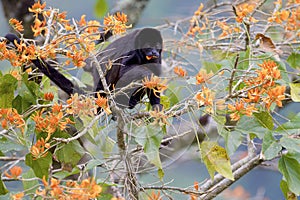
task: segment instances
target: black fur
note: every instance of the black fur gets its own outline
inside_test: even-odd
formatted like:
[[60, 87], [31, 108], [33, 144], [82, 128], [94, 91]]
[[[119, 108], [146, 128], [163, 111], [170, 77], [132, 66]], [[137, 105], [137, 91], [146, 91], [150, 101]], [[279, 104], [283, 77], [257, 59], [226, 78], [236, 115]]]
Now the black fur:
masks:
[[[118, 90], [126, 86], [132, 82], [141, 82], [146, 77], [150, 78], [153, 75], [159, 76], [161, 72], [162, 37], [158, 30], [151, 28], [145, 28], [143, 29], [136, 30], [114, 41], [103, 50], [97, 57], [101, 64], [102, 69], [105, 73], [106, 81], [110, 88], [110, 90]], [[160, 93], [153, 94], [155, 93], [150, 90], [139, 87], [129, 89], [116, 97], [116, 102], [122, 107], [134, 108], [137, 103], [142, 99], [145, 94], [147, 94], [151, 105], [160, 109], [161, 109], [160, 100]], [[103, 90], [103, 86], [98, 74], [99, 73], [94, 65], [93, 69], [95, 90], [98, 91]], [[107, 66], [111, 60], [112, 64], [111, 68], [107, 69]]]

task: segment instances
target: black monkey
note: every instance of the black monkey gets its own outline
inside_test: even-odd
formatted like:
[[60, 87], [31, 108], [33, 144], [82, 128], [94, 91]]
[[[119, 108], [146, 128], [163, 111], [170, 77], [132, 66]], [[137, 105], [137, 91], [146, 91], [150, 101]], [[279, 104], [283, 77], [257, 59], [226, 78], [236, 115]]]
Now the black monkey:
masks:
[[[162, 39], [160, 32], [158, 30], [150, 28], [143, 28], [145, 29], [136, 30], [114, 41], [103, 50], [97, 57], [101, 64], [102, 69], [105, 71], [105, 76], [107, 83], [110, 87], [110, 90], [121, 88], [135, 81], [139, 81], [147, 77], [149, 78], [152, 74], [156, 75], [160, 75], [161, 65]], [[76, 93], [82, 93], [82, 91], [56, 69], [41, 58], [33, 59], [32, 63], [44, 74], [58, 86], [69, 95]], [[154, 107], [161, 109], [160, 98], [160, 94], [148, 89], [138, 88], [127, 90], [126, 94], [117, 96], [116, 102], [126, 107], [132, 108], [142, 99], [145, 94], [147, 94], [150, 100], [150, 104]], [[97, 70], [95, 66], [93, 66], [94, 85], [94, 89], [96, 92], [104, 89]], [[8, 41], [14, 44], [15, 41], [20, 44], [20, 40], [15, 34], [7, 34], [5, 37]], [[107, 70], [107, 64], [112, 60], [112, 66]]]
[[[106, 81], [112, 91], [114, 89], [116, 90], [121, 89], [132, 82], [140, 81], [147, 77], [149, 78], [153, 75], [159, 76], [161, 71], [161, 61], [162, 45], [163, 43], [161, 34], [158, 30], [151, 28], [142, 28], [134, 31], [114, 41], [103, 50], [97, 57], [105, 74]], [[117, 96], [115, 100], [121, 107], [127, 107], [131, 109], [142, 99], [145, 94], [147, 94], [153, 109], [161, 109], [162, 107], [160, 103], [160, 93], [155, 93], [151, 90], [140, 87], [138, 88], [132, 88]], [[103, 86], [97, 70], [95, 66], [93, 66], [92, 70], [94, 78], [94, 83], [95, 91], [103, 90]], [[111, 63], [111, 66], [107, 66]]]

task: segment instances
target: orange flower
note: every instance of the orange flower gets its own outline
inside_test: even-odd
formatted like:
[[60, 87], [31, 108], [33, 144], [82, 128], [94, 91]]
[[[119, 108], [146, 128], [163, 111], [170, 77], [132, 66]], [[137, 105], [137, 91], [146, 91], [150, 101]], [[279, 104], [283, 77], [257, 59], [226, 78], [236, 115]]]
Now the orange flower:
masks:
[[80, 21], [78, 23], [79, 26], [86, 26], [87, 24], [87, 23], [85, 19], [86, 15], [82, 15]]
[[[242, 4], [238, 6], [237, 6], [236, 10], [237, 18], [236, 16], [236, 21], [240, 23], [244, 20], [244, 18], [249, 16], [251, 13], [252, 15], [252, 13], [255, 8], [255, 4], [252, 4], [244, 3]], [[257, 21], [252, 17], [251, 19], [251, 17], [248, 20], [253, 22]]]
[[42, 34], [42, 33], [46, 34], [47, 32], [46, 21], [44, 20], [45, 21], [41, 21], [37, 18], [35, 18], [34, 23], [33, 27], [32, 25], [31, 28], [33, 32], [35, 37], [36, 37]]
[[16, 126], [21, 129], [22, 133], [24, 130], [25, 122], [21, 115], [19, 115], [16, 109], [11, 108], [3, 109], [5, 108], [1, 109], [0, 110], [0, 120], [2, 120], [1, 123], [3, 128], [6, 129], [11, 128], [11, 126]]
[[277, 86], [273, 88], [272, 88], [267, 91], [267, 94], [268, 96], [262, 99], [265, 104], [266, 108], [269, 109], [270, 109], [272, 103], [277, 103], [275, 104], [279, 107], [282, 107], [282, 100], [286, 99], [285, 98], [285, 91], [286, 87], [284, 86]]
[[197, 11], [194, 12], [195, 17], [196, 16], [199, 16], [201, 14], [204, 7], [203, 3], [201, 3], [198, 8]]
[[149, 112], [150, 116], [154, 118], [155, 120], [154, 119], [153, 124], [158, 124], [159, 126], [168, 125], [169, 125], [169, 123], [167, 119], [168, 119], [168, 116], [166, 115], [165, 114], [163, 111], [159, 111], [156, 110], [152, 111]]
[[30, 13], [31, 12], [37, 14], [41, 13], [44, 9], [46, 7], [46, 3], [45, 1], [42, 5], [39, 0], [38, 2], [34, 4], [31, 8], [28, 9]]
[[147, 78], [146, 76], [142, 82], [144, 86], [144, 88], [148, 88], [153, 90], [154, 92], [155, 95], [156, 93], [157, 92], [161, 93], [161, 92], [166, 89], [167, 89], [167, 85], [166, 84], [167, 80], [161, 80], [159, 77], [155, 76], [152, 74], [149, 80], [148, 76]]
[[15, 200], [22, 200], [23, 196], [24, 198], [24, 193], [22, 192], [20, 193], [19, 193], [12, 195], [12, 199]]
[[111, 114], [112, 113], [108, 105], [108, 101], [107, 98], [103, 97], [102, 98], [98, 92], [97, 94], [97, 100], [96, 98], [95, 103], [105, 111], [107, 115]]
[[200, 84], [203, 83], [208, 82], [208, 81], [213, 75], [213, 73], [212, 72], [208, 73], [207, 74], [206, 70], [200, 70], [197, 75], [196, 78], [196, 84]]
[[120, 34], [125, 32], [127, 28], [129, 28], [132, 26], [127, 26], [126, 24], [128, 20], [127, 19], [127, 15], [119, 13], [114, 14], [116, 15], [108, 15], [108, 16], [104, 18], [103, 24], [106, 26], [104, 27], [105, 31], [107, 31], [111, 30], [113, 33], [114, 34]]
[[48, 152], [46, 151], [50, 148], [50, 144], [45, 142], [44, 138], [39, 139], [36, 143], [36, 144], [31, 147], [30, 151], [34, 159], [37, 159], [41, 157], [45, 157], [46, 156]]
[[195, 97], [196, 101], [197, 100], [199, 108], [201, 106], [207, 106], [206, 110], [208, 113], [212, 113], [213, 111], [213, 107], [212, 107], [213, 105], [214, 93], [208, 88], [204, 86], [202, 86], [202, 91], [197, 93]]
[[178, 76], [185, 77], [187, 74], [186, 70], [182, 69], [182, 67], [180, 67], [176, 66], [174, 69], [174, 73], [178, 75]]
[[22, 173], [22, 168], [18, 166], [15, 166], [10, 169], [10, 174], [6, 172], [4, 172], [5, 176], [12, 179], [18, 179], [18, 178]]
[[49, 92], [48, 92], [44, 94], [44, 99], [48, 101], [52, 101], [54, 97], [53, 93]]
[[160, 195], [160, 191], [157, 192], [157, 195], [153, 190], [151, 194], [149, 198], [148, 196], [148, 200], [162, 200], [162, 197]]
[[14, 18], [12, 18], [9, 20], [9, 24], [16, 30], [21, 32], [25, 30], [24, 29], [22, 24], [23, 23]]
[[95, 112], [96, 106], [94, 102], [94, 98], [81, 95], [79, 96], [77, 92], [76, 94], [72, 95], [71, 96], [67, 101], [67, 105], [68, 104], [66, 112], [69, 114], [76, 115], [83, 115], [94, 116]]
[[247, 105], [247, 107], [245, 107], [245, 103], [242, 101], [237, 101], [236, 100], [235, 105], [228, 104], [228, 108], [232, 113], [230, 114], [230, 118], [234, 121], [238, 121], [242, 115], [252, 116], [253, 111], [254, 111], [258, 110], [253, 106], [255, 105]]

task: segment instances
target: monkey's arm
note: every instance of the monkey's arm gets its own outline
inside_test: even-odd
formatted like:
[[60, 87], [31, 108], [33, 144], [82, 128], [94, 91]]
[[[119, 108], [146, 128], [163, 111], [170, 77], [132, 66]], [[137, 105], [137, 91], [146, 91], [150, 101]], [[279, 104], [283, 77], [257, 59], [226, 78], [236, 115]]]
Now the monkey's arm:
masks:
[[[69, 95], [73, 94], [76, 92], [80, 92], [79, 88], [75, 88], [74, 84], [62, 74], [57, 70], [42, 59], [41, 58], [37, 58], [31, 61], [38, 69], [52, 81], [65, 92]], [[12, 34], [7, 34], [5, 37], [7, 40], [13, 44], [15, 44], [14, 41], [16, 41], [19, 45], [21, 41], [20, 40], [16, 35]]]
[[[151, 105], [153, 109], [157, 109], [158, 107], [161, 111], [162, 106], [160, 103], [160, 93], [156, 92], [154, 95], [154, 91], [150, 89], [146, 89], [142, 86], [143, 87], [139, 86], [136, 87], [127, 89], [120, 94], [118, 94], [115, 100], [118, 105], [124, 106], [129, 108], [131, 109], [135, 107], [138, 102], [140, 102], [143, 98], [146, 93], [148, 97]], [[146, 77], [150, 78], [153, 73], [152, 69], [151, 71], [145, 64], [144, 66], [136, 65], [137, 66], [132, 66], [130, 67], [132, 68], [122, 75], [116, 85], [116, 90], [117, 92], [121, 89], [127, 86], [131, 83], [134, 82], [141, 83], [144, 78]]]

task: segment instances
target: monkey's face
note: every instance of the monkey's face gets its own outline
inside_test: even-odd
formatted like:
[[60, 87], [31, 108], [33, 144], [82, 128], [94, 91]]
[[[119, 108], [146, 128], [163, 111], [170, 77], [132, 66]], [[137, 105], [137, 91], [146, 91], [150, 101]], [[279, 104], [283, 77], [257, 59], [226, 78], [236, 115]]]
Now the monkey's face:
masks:
[[159, 62], [161, 58], [161, 54], [162, 48], [160, 43], [153, 44], [149, 43], [145, 43], [147, 44], [144, 44], [142, 49], [140, 49], [141, 54], [143, 58], [144, 58], [146, 63], [157, 63]]

